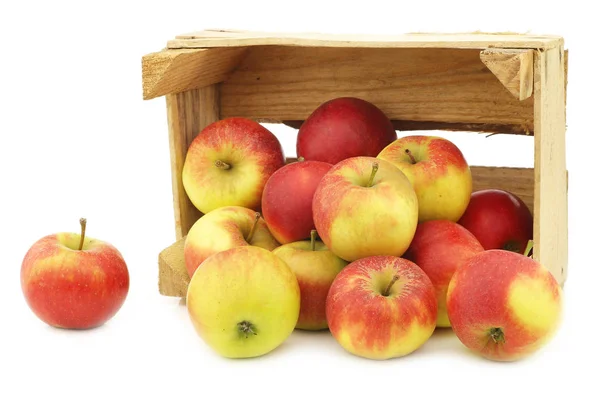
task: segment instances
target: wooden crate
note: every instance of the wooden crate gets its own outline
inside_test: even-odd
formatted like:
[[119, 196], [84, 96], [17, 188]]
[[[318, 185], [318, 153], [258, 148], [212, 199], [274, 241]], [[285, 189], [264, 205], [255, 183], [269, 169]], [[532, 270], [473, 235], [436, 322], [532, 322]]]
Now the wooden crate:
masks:
[[517, 168], [472, 166], [474, 190], [496, 188], [512, 191], [524, 200], [534, 215], [534, 257], [549, 269], [562, 285], [567, 274], [567, 176], [565, 158], [566, 54], [562, 37], [513, 34], [428, 34], [422, 33], [385, 36], [266, 33], [222, 30], [208, 30], [177, 36], [161, 51], [145, 55], [142, 60], [144, 100], [166, 96], [169, 130], [176, 242], [159, 254], [159, 290], [162, 295], [185, 297], [189, 280], [183, 261], [183, 241], [191, 226], [201, 215], [188, 199], [182, 184], [181, 173], [187, 149], [194, 137], [207, 125], [222, 118], [237, 116], [251, 118], [261, 122], [280, 122], [297, 128], [322, 102], [341, 96], [359, 97], [378, 105], [400, 131], [441, 129], [446, 130], [507, 133], [534, 136], [534, 168]]

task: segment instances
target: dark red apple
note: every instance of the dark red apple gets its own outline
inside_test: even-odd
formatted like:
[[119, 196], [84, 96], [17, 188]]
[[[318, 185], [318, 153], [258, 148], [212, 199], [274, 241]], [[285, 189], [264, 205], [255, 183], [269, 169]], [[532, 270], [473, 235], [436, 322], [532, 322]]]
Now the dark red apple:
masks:
[[312, 204], [315, 191], [323, 176], [332, 168], [331, 164], [318, 161], [299, 161], [284, 166], [271, 175], [267, 182], [263, 191], [261, 208], [264, 219], [271, 233], [279, 243], [284, 244], [307, 239], [311, 237], [311, 230], [315, 229], [313, 218]]
[[347, 158], [358, 156], [368, 156], [375, 157], [388, 145], [398, 138], [391, 122], [383, 112], [375, 105], [365, 100], [349, 97], [343, 97], [331, 100], [320, 105], [306, 120], [299, 129], [296, 149], [298, 157], [302, 157], [306, 160], [320, 161], [335, 164]]
[[521, 253], [525, 251], [528, 241], [533, 239], [533, 217], [531, 212], [523, 201], [515, 194], [499, 189], [486, 189], [473, 192], [468, 206], [458, 223], [470, 231], [479, 241], [485, 250], [494, 249], [502, 249]]

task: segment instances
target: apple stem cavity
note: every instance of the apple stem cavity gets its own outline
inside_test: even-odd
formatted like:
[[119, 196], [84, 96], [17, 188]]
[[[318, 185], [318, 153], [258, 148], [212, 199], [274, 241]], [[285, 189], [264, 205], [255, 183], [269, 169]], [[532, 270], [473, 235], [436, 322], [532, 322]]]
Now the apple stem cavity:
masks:
[[80, 252], [83, 248], [85, 237], [86, 226], [87, 220], [84, 218], [80, 218], [81, 233], [80, 237], [80, 241], [78, 250], [80, 250]]
[[504, 334], [501, 328], [494, 327], [496, 328], [491, 328], [489, 332], [490, 337], [494, 342], [495, 343], [504, 343], [505, 341]]
[[377, 162], [373, 162], [372, 167], [372, 171], [367, 184], [367, 187], [371, 187], [373, 184], [374, 179], [379, 167], [379, 163]]
[[311, 235], [310, 233], [311, 239], [311, 251], [315, 251], [316, 245], [316, 240], [317, 232], [314, 228], [312, 231], [311, 229]]
[[394, 276], [386, 288], [382, 293], [382, 294], [384, 297], [388, 297], [390, 293], [390, 291], [395, 282], [399, 280], [400, 276], [398, 275], [394, 275]]
[[216, 160], [214, 164], [215, 164], [216, 167], [223, 170], [227, 170], [231, 168], [231, 165], [225, 162], [220, 160]]
[[533, 248], [533, 240], [529, 240], [526, 247], [524, 254], [527, 257], [529, 257], [529, 255]]
[[405, 152], [408, 156], [409, 157], [412, 164], [416, 164], [417, 162], [411, 151], [407, 148], [406, 150], [405, 148]]
[[255, 215], [255, 219], [250, 231], [246, 239], [247, 242], [250, 243], [253, 237], [257, 227], [258, 223], [259, 220], [261, 216], [259, 212], [256, 212]]
[[247, 321], [242, 321], [237, 324], [238, 329], [239, 333], [243, 335], [247, 338], [251, 335], [257, 335], [257, 333], [253, 324]]

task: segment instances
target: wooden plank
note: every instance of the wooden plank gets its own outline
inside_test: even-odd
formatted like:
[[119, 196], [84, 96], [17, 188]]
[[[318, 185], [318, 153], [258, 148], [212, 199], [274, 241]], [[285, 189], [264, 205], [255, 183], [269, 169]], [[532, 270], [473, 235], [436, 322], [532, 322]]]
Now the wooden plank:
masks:
[[178, 239], [186, 235], [193, 224], [201, 215], [189, 199], [185, 191], [182, 181], [182, 171], [188, 148], [195, 136], [209, 124], [219, 119], [219, 88], [217, 84], [176, 94], [170, 94], [166, 96], [169, 128], [169, 139], [171, 159], [172, 183], [176, 235]]
[[506, 88], [512, 94], [519, 100], [524, 100], [530, 97], [533, 91], [533, 50], [513, 49], [486, 49], [479, 54], [482, 61]]
[[550, 48], [562, 45], [563, 40], [560, 36], [542, 35], [534, 35], [514, 33], [484, 33], [480, 32], [464, 33], [409, 33], [392, 35], [360, 34], [287, 33], [277, 32], [257, 32], [226, 30], [207, 30], [179, 35], [172, 40], [168, 41], [167, 48], [193, 48], [239, 46], [260, 46], [269, 45], [315, 47], [386, 48], [460, 48], [483, 49], [490, 47], [519, 48]]
[[222, 86], [221, 97], [221, 117], [240, 116], [256, 119], [279, 120], [303, 120], [322, 103], [336, 97], [355, 96], [373, 102], [392, 120], [485, 126], [501, 126], [506, 132], [533, 133], [533, 97], [523, 101], [514, 98], [480, 60], [480, 50], [435, 49], [382, 49], [275, 47], [254, 47]]
[[158, 261], [159, 269], [159, 293], [165, 296], [181, 297], [185, 297], [190, 279], [185, 265], [184, 254], [185, 237], [178, 239], [173, 245], [168, 247], [159, 253]]
[[242, 59], [247, 49], [231, 47], [233, 48], [165, 50], [143, 56], [142, 61], [142, 73], [143, 95], [144, 100], [150, 99], [168, 94], [177, 93], [217, 83], [225, 80]]
[[535, 61], [535, 80], [534, 84], [535, 110], [535, 130], [539, 133], [535, 138], [535, 157], [534, 162], [535, 172], [534, 239], [534, 258], [551, 271], [560, 284], [564, 283], [567, 275], [568, 253], [568, 220], [565, 139], [566, 123], [564, 69], [564, 55], [562, 47], [549, 50], [536, 52]]

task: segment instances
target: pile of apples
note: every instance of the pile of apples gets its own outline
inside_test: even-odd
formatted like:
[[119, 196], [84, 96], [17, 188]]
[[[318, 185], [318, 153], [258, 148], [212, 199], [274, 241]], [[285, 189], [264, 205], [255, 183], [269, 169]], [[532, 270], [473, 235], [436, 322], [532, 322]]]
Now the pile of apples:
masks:
[[516, 360], [533, 353], [551, 339], [559, 324], [562, 307], [562, 290], [550, 272], [530, 257], [534, 220], [527, 206], [515, 195], [499, 189], [473, 191], [471, 171], [461, 151], [449, 140], [436, 136], [412, 135], [398, 138], [390, 119], [374, 104], [357, 98], [335, 98], [319, 106], [300, 127], [297, 139], [297, 161], [286, 164], [282, 146], [270, 131], [251, 119], [227, 118], [207, 126], [190, 144], [182, 172], [183, 185], [192, 203], [203, 213], [186, 237], [183, 255], [190, 278], [186, 301], [188, 312], [197, 333], [216, 353], [229, 358], [257, 357], [276, 349], [295, 330], [329, 330], [340, 346], [356, 356], [380, 360], [406, 356], [421, 347], [437, 329], [452, 329], [464, 346], [490, 360]]

